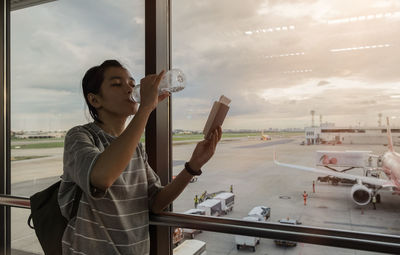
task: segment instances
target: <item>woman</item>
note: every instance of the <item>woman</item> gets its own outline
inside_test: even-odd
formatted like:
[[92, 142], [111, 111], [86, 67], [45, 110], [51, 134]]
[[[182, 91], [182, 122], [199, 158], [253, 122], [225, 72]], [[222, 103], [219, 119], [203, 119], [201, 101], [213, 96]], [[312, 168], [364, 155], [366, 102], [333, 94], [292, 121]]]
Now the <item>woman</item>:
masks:
[[[156, 213], [160, 212], [166, 207], [182, 192], [193, 176], [201, 174], [201, 167], [213, 156], [217, 144], [221, 137], [222, 132], [220, 127], [215, 130], [210, 139], [198, 143], [189, 161], [173, 182], [164, 187], [161, 186], [159, 178], [148, 164], [146, 154], [141, 143], [139, 142], [149, 116], [159, 103], [169, 96], [168, 92], [158, 95], [158, 87], [164, 72], [157, 75], [149, 75], [141, 80], [141, 106], [129, 99], [136, 82], [117, 60], [107, 60], [100, 65], [87, 70], [82, 82], [83, 94], [94, 122], [81, 126], [77, 126], [69, 130], [65, 138], [64, 159], [64, 171], [58, 197], [61, 210], [67, 219], [70, 214], [77, 186], [83, 191], [76, 218], [70, 219], [62, 239], [63, 254], [149, 254], [149, 245], [148, 216], [150, 211]], [[125, 129], [125, 123], [130, 114], [134, 116]]]

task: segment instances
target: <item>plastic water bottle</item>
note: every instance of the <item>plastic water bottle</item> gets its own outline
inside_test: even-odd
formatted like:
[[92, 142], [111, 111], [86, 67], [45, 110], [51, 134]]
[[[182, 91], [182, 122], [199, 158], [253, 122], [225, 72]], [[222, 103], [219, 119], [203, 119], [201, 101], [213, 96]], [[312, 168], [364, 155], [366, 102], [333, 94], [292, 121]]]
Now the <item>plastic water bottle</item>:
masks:
[[[186, 85], [186, 78], [183, 72], [179, 69], [172, 69], [167, 72], [164, 75], [160, 82], [159, 87], [159, 94], [160, 94], [165, 91], [172, 93], [180, 91], [184, 89]], [[135, 86], [131, 94], [131, 100], [140, 103], [140, 84]]]

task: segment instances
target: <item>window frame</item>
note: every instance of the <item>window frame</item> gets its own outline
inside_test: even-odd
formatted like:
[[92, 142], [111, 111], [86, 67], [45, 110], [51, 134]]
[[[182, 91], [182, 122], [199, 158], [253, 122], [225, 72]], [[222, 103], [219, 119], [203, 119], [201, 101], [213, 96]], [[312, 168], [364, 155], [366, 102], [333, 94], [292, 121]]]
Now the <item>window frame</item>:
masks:
[[[10, 129], [11, 131], [10, 122], [10, 9], [11, 5], [9, 0], [4, 0], [1, 2], [0, 13], [0, 18], [2, 22], [2, 26], [0, 28], [0, 80], [1, 84], [0, 99], [0, 109], [1, 113], [0, 122], [0, 139], [2, 145], [0, 149], [0, 162], [1, 166], [0, 175], [0, 194], [10, 195], [11, 188], [10, 161]], [[11, 210], [10, 206], [2, 205], [0, 203], [0, 254], [11, 254]]]
[[[253, 235], [265, 238], [286, 238], [290, 240], [321, 245], [387, 253], [400, 253], [400, 236], [352, 231], [300, 226], [286, 226], [281, 224], [253, 222], [249, 222], [241, 220], [179, 214], [172, 212], [172, 204], [166, 212], [156, 215], [150, 215], [151, 254], [172, 254], [172, 227], [183, 227], [196, 228], [215, 232], [246, 235]], [[3, 0], [0, 9], [0, 18], [4, 24], [0, 29], [1, 44], [0, 57], [0, 78], [1, 82], [0, 101], [0, 109], [2, 113], [0, 120], [0, 138], [2, 145], [0, 151], [0, 162], [2, 166], [0, 173], [0, 254], [11, 254], [11, 207], [29, 208], [29, 198], [23, 197], [11, 196], [10, 155], [10, 50], [10, 0]], [[172, 0], [145, 0], [145, 74], [157, 73], [163, 70], [167, 70], [171, 65], [170, 22], [171, 10], [170, 5]], [[146, 149], [150, 164], [160, 177], [163, 186], [172, 180], [172, 161], [171, 98], [161, 103], [151, 115], [147, 124], [145, 133], [146, 141]]]
[[[157, 73], [170, 68], [170, 0], [145, 0], [145, 75]], [[159, 176], [162, 185], [168, 184], [172, 179], [172, 144], [170, 115], [171, 111], [171, 99], [169, 98], [159, 104], [157, 108], [150, 115], [145, 131], [145, 136], [146, 152], [148, 156], [148, 161], [150, 165]], [[172, 254], [172, 228], [168, 226], [150, 225], [150, 254], [155, 255], [168, 254]], [[172, 205], [165, 210], [172, 211]]]

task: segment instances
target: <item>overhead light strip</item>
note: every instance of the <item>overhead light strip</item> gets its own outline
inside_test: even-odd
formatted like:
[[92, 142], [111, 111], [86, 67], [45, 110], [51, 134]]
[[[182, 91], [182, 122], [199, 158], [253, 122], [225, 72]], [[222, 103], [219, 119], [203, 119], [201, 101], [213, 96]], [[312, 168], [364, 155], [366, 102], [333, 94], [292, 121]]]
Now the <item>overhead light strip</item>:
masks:
[[328, 20], [327, 23], [330, 24], [341, 24], [346, 23], [363, 21], [379, 19], [386, 18], [399, 18], [400, 16], [400, 11], [396, 12], [390, 12], [374, 14], [370, 15], [361, 16], [345, 17], [347, 18]]
[[293, 70], [282, 72], [285, 74], [290, 74], [301, 73], [305, 73], [312, 72], [312, 69], [304, 69], [302, 70]]
[[303, 52], [297, 52], [295, 53], [287, 53], [283, 54], [275, 55], [264, 56], [264, 58], [268, 59], [279, 58], [285, 57], [296, 56], [301, 56], [306, 54]]
[[249, 30], [244, 32], [244, 34], [249, 35], [253, 35], [267, 33], [276, 32], [280, 32], [292, 30], [295, 30], [295, 26], [293, 25], [291, 25], [289, 26], [276, 27], [270, 28], [265, 28], [254, 30]]
[[345, 48], [331, 49], [330, 52], [342, 52], [347, 51], [364, 50], [372, 49], [383, 48], [389, 47], [392, 45], [388, 44], [380, 44], [378, 45], [371, 45], [365, 46], [353, 47]]

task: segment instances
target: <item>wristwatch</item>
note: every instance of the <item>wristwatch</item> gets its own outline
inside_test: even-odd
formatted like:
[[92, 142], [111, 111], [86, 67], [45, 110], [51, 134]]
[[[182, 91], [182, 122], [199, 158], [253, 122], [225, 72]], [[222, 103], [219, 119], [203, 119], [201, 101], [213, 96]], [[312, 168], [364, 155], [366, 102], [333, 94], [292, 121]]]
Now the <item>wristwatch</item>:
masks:
[[202, 174], [202, 172], [200, 168], [198, 171], [193, 170], [190, 166], [189, 163], [190, 162], [186, 162], [185, 165], [185, 170], [190, 174], [194, 176], [198, 176]]

